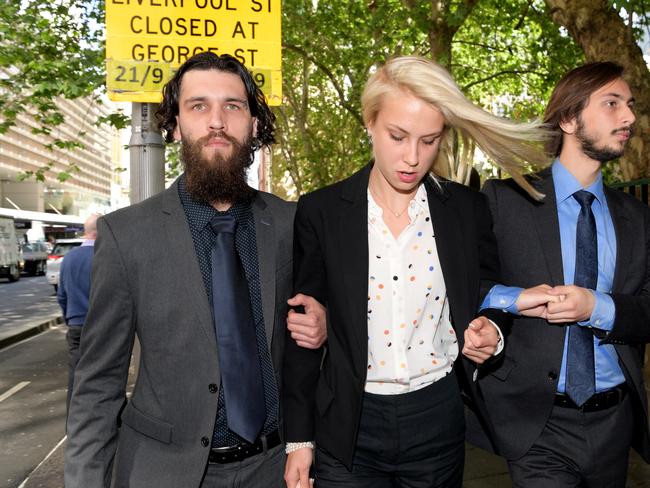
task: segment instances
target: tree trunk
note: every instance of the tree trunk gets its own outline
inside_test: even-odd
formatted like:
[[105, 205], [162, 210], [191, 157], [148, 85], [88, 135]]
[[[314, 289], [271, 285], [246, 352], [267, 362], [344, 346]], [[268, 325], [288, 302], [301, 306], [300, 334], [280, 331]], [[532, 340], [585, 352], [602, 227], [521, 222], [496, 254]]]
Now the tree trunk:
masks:
[[428, 33], [428, 37], [431, 53], [431, 57], [447, 69], [451, 71], [452, 51], [451, 49], [453, 37], [471, 13], [479, 0], [463, 0], [459, 2], [453, 2], [453, 14], [452, 11], [452, 2], [449, 0], [431, 0], [431, 10], [430, 27]]
[[636, 101], [635, 106], [636, 121], [635, 126], [635, 135], [629, 142], [624, 156], [620, 161], [622, 173], [625, 180], [630, 180], [650, 177], [650, 73], [643, 57], [641, 49], [631, 37], [627, 26], [615, 10], [609, 6], [607, 0], [545, 0], [554, 22], [565, 27], [584, 52], [586, 61], [601, 61], [610, 60], [621, 64], [625, 69], [624, 77], [629, 84]]

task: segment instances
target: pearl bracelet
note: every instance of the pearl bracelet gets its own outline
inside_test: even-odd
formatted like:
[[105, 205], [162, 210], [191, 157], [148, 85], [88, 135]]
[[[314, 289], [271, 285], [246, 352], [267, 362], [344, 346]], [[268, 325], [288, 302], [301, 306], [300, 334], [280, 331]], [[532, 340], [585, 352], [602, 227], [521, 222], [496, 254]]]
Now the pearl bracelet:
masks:
[[314, 442], [288, 442], [286, 445], [285, 449], [285, 453], [288, 454], [295, 451], [303, 448], [307, 448], [307, 447], [312, 449], [316, 448]]

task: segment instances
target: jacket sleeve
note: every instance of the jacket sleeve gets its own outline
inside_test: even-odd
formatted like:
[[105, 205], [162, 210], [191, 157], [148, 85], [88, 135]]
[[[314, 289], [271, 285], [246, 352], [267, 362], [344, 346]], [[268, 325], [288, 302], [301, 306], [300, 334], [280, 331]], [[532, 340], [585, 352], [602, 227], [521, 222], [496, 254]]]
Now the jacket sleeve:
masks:
[[75, 375], [74, 386], [67, 423], [67, 442], [65, 466], [65, 486], [69, 488], [110, 487], [112, 466], [117, 444], [119, 414], [127, 399], [125, 394], [129, 366], [135, 335], [135, 313], [128, 272], [117, 241], [106, 219], [101, 217], [98, 221], [98, 238], [95, 245], [89, 312], [83, 329], [80, 348], [80, 358]]
[[612, 330], [605, 337], [603, 343], [621, 344], [625, 343], [634, 344], [641, 344], [650, 342], [650, 207], [642, 205], [642, 226], [636, 230], [643, 236], [644, 249], [639, 250], [643, 253], [645, 266], [643, 270], [642, 284], [632, 293], [615, 293], [611, 294], [615, 307], [615, 318]]
[[[299, 442], [312, 441], [314, 437], [314, 410], [315, 394], [324, 347], [314, 350], [299, 347], [289, 334], [286, 334], [285, 351], [283, 371], [283, 396], [282, 400], [285, 436], [285, 442]], [[294, 293], [302, 293], [313, 297], [327, 307], [325, 270], [316, 219], [317, 209], [301, 198], [298, 203], [294, 224]]]
[[[478, 237], [479, 241], [480, 275], [480, 289], [479, 306], [483, 301], [488, 292], [496, 285], [500, 283], [500, 262], [496, 236], [493, 231], [493, 223], [492, 214], [488, 202], [488, 198], [483, 194], [479, 194], [481, 198], [477, 200], [477, 211], [476, 209], [477, 220], [476, 224], [479, 231]], [[497, 309], [486, 309], [477, 314], [485, 316], [497, 324], [501, 330], [505, 338], [510, 332], [512, 324], [512, 315]], [[497, 196], [493, 191], [491, 195], [494, 201]], [[492, 188], [488, 180], [485, 187]]]

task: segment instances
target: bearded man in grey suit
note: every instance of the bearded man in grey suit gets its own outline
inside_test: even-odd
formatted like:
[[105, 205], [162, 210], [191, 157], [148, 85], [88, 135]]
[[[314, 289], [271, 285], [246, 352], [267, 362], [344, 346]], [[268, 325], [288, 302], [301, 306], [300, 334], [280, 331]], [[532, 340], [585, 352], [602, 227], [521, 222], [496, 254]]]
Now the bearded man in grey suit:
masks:
[[[233, 487], [283, 487], [284, 451], [278, 432], [282, 432], [278, 403], [284, 339], [287, 326], [300, 346], [317, 347], [324, 341], [324, 309], [309, 296], [292, 297], [292, 236], [294, 205], [249, 187], [245, 177], [256, 149], [273, 144], [274, 118], [249, 71], [234, 57], [201, 52], [184, 63], [164, 89], [159, 116], [167, 142], [181, 140], [181, 157], [185, 171], [169, 189], [139, 204], [113, 213], [99, 220], [89, 311], [81, 342], [81, 352], [67, 426], [68, 439], [65, 470], [65, 487]], [[128, 403], [125, 394], [130, 357], [136, 334], [141, 344], [139, 375]], [[305, 313], [288, 312], [288, 304], [304, 307]]]
[[491, 288], [483, 306], [501, 308], [516, 314], [506, 345], [502, 364], [478, 380], [495, 432], [496, 450], [507, 459], [514, 487], [537, 488], [559, 487], [624, 488], [630, 447], [634, 447], [646, 461], [650, 461], [650, 436], [646, 393], [643, 377], [644, 344], [650, 340], [650, 208], [631, 196], [604, 185], [600, 167], [606, 162], [620, 157], [632, 134], [634, 99], [619, 65], [609, 62], [588, 63], [567, 73], [554, 89], [545, 114], [545, 124], [554, 132], [546, 145], [554, 164], [529, 180], [545, 198], [536, 201], [508, 180], [490, 180], [483, 189], [491, 208], [499, 251], [502, 284]]

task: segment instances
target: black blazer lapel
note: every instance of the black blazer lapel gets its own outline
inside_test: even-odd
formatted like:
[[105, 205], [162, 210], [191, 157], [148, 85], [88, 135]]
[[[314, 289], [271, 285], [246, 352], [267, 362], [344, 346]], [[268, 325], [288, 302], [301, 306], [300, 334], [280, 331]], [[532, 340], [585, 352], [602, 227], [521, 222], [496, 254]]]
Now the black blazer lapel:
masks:
[[[564, 285], [562, 257], [558, 215], [557, 214], [556, 196], [551, 171], [549, 168], [539, 173], [541, 179], [530, 181], [538, 190], [546, 195], [542, 202], [534, 202], [531, 206], [531, 217], [536, 224], [537, 232], [537, 237], [543, 250], [548, 274], [551, 279], [550, 286]], [[525, 240], [522, 238], [522, 245], [525, 245]]]
[[617, 192], [620, 190], [613, 190], [605, 187], [605, 192], [608, 206], [615, 230], [616, 238], [616, 261], [614, 278], [612, 288], [612, 293], [622, 293], [627, 276], [627, 273], [632, 254], [632, 240], [624, 237], [639, 231], [633, 228], [632, 224], [625, 211], [623, 199]]
[[469, 287], [468, 282], [467, 265], [464, 259], [464, 245], [460, 222], [463, 217], [459, 213], [454, 205], [448, 204], [451, 196], [444, 188], [444, 181], [439, 188], [430, 176], [425, 179], [425, 185], [436, 247], [439, 258], [453, 321], [453, 325], [462, 348], [463, 341], [461, 332], [467, 324], [461, 323], [467, 320], [470, 313], [468, 309], [467, 291]]
[[361, 356], [354, 359], [363, 361], [363, 368], [367, 359], [367, 303], [369, 264], [368, 249], [368, 210], [367, 191], [371, 165], [367, 166], [347, 180], [341, 189], [339, 206], [340, 210], [338, 232], [335, 238], [337, 242], [337, 249], [345, 250], [340, 257], [341, 266], [340, 271], [343, 277], [344, 290], [340, 290], [347, 299], [350, 316], [350, 323], [354, 325], [353, 335], [355, 336], [358, 348], [362, 352]]

